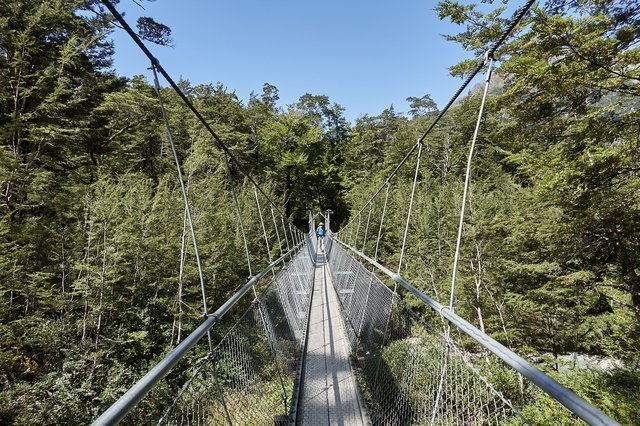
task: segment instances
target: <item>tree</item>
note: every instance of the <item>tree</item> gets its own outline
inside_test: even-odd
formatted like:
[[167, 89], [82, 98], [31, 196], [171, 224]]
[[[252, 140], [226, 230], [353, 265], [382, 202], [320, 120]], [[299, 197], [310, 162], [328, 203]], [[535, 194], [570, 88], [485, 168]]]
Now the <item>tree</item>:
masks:
[[290, 111], [276, 121], [269, 123], [261, 130], [260, 138], [263, 142], [261, 160], [266, 172], [267, 178], [275, 182], [277, 191], [285, 201], [285, 214], [289, 217], [293, 215], [303, 221], [307, 210], [320, 201], [315, 197], [322, 183], [318, 182], [321, 168], [325, 165], [326, 154], [322, 145], [322, 130], [296, 111]]
[[405, 99], [409, 102], [410, 106], [409, 114], [413, 117], [427, 114], [433, 111], [437, 110], [437, 105], [433, 99], [428, 94], [419, 98], [415, 97], [409, 97]]
[[[498, 50], [499, 74], [504, 77], [504, 89], [498, 100], [496, 146], [503, 169], [525, 188], [529, 197], [529, 206], [522, 206], [531, 223], [514, 226], [513, 265], [510, 280], [522, 283], [514, 292], [514, 310], [523, 313], [539, 309], [557, 316], [547, 321], [547, 337], [555, 344], [554, 353], [575, 349], [604, 350], [592, 347], [584, 348], [581, 343], [588, 331], [581, 326], [587, 316], [605, 322], [597, 328], [618, 327], [608, 312], [614, 310], [622, 318], [635, 314], [635, 328], [640, 324], [638, 274], [629, 266], [640, 253], [634, 230], [638, 223], [638, 182], [633, 164], [637, 162], [637, 133], [638, 56], [638, 9], [626, 1], [582, 2], [550, 2], [545, 9], [537, 7], [519, 28], [529, 28]], [[454, 22], [468, 24], [466, 31], [448, 38], [479, 54], [490, 41], [504, 20], [493, 13], [484, 15], [471, 5], [465, 6], [452, 2], [442, 2], [438, 7], [441, 18], [448, 17]], [[530, 331], [543, 331], [546, 325], [537, 323]], [[464, 63], [452, 69], [457, 74], [466, 68]], [[549, 345], [540, 341], [532, 345], [549, 349]]]

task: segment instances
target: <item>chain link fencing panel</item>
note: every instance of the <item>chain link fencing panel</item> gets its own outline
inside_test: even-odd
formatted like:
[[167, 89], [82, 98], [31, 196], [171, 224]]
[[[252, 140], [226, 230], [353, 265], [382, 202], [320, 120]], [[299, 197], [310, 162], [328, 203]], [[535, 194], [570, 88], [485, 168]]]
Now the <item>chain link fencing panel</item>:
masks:
[[208, 355], [200, 360], [191, 377], [185, 384], [172, 405], [167, 408], [157, 425], [268, 425], [288, 423], [291, 403], [306, 325], [313, 282], [314, 266], [313, 251], [306, 244], [279, 272], [275, 273], [253, 301], [248, 309]]
[[501, 365], [498, 359], [473, 346], [454, 330], [449, 329], [446, 323], [436, 314], [419, 317], [407, 306], [398, 293], [388, 287], [371, 267], [366, 267], [336, 243], [329, 242], [329, 263], [348, 331], [350, 348], [356, 363], [359, 382], [368, 406], [372, 423], [376, 425], [506, 425], [527, 424], [526, 419], [490, 381], [494, 377], [512, 393], [519, 378]]

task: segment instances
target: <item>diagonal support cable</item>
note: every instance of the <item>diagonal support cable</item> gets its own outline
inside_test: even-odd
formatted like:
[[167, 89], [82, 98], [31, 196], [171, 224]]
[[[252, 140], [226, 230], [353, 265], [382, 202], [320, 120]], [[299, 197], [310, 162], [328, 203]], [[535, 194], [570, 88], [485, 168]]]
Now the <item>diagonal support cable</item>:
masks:
[[397, 272], [399, 275], [400, 273], [406, 247], [406, 243], [410, 222], [416, 187], [419, 173], [420, 163], [423, 146], [422, 141], [420, 140], [416, 143], [419, 145], [416, 165], [411, 194], [405, 227], [402, 244], [399, 262]]
[[254, 276], [231, 296], [228, 300], [213, 313], [164, 358], [150, 370], [123, 395], [92, 424], [95, 426], [112, 425], [116, 424], [125, 417], [152, 388], [164, 377], [168, 374], [171, 370], [187, 353], [201, 339], [241, 300], [244, 295], [277, 267], [284, 262], [287, 257], [297, 254], [303, 247], [302, 240], [287, 253], [272, 262]]
[[[457, 99], [485, 65], [485, 58], [481, 58], [470, 72], [465, 80], [442, 110], [418, 140], [421, 144], [425, 139], [433, 130]], [[486, 56], [493, 57], [498, 48], [501, 46], [531, 7], [536, 0], [527, 0], [514, 14], [511, 19], [509, 24], [497, 40], [488, 50]], [[370, 201], [374, 198], [383, 190], [385, 185], [409, 159], [419, 144], [415, 143], [410, 149], [404, 157], [386, 179], [385, 183], [380, 186], [369, 199]], [[344, 230], [355, 218], [355, 214], [346, 225], [342, 226]], [[356, 215], [358, 215], [366, 208], [367, 202]]]
[[366, 225], [365, 230], [362, 247], [362, 251], [365, 252], [366, 245], [371, 218], [374, 206], [374, 203], [371, 203], [370, 206]]
[[260, 222], [263, 233], [266, 248], [269, 261], [271, 264], [272, 258], [271, 250], [265, 224], [263, 217], [261, 205], [259, 199], [257, 188], [254, 185], [254, 191], [256, 203], [259, 215]]
[[[180, 161], [176, 151], [174, 142], [170, 126], [161, 93], [155, 66], [152, 63], [152, 67], [154, 78], [154, 86], [159, 102], [163, 119], [175, 162], [184, 202], [185, 207], [185, 211], [189, 225], [197, 264], [202, 296], [203, 310], [203, 316], [206, 320], [208, 313], [208, 309], [206, 299], [206, 289], [205, 284], [198, 247], [196, 235], [192, 218], [188, 197], [183, 178]], [[208, 333], [209, 346], [212, 350], [211, 336]]]
[[489, 52], [487, 52], [487, 58], [489, 65], [486, 74], [484, 91], [472, 140], [470, 148], [467, 162], [461, 209], [456, 244], [452, 274], [450, 298], [449, 308], [454, 311], [455, 293], [457, 269], [459, 259], [466, 204], [471, 176], [471, 172], [472, 160], [482, 119], [492, 73], [493, 62], [493, 58], [489, 56]]
[[[360, 259], [374, 267], [378, 272], [383, 274], [412, 294], [424, 304], [437, 313], [459, 332], [464, 334], [470, 338], [497, 357], [508, 366], [520, 374], [580, 418], [592, 425], [620, 425], [597, 408], [538, 369], [517, 354], [458, 315], [446, 306], [440, 303], [418, 289], [399, 275], [363, 253], [356, 248], [334, 237], [332, 241], [336, 246], [336, 250], [348, 252], [348, 257]], [[445, 403], [449, 398], [446, 394], [446, 389], [443, 388], [441, 396]], [[391, 295], [390, 289], [381, 281], [382, 288]], [[444, 336], [446, 344], [451, 347], [448, 336]]]
[[386, 180], [386, 190], [384, 202], [381, 217], [380, 223], [377, 236], [375, 249], [374, 258], [376, 261], [378, 258], [379, 246], [386, 212], [389, 195], [390, 186], [390, 182]]
[[248, 270], [250, 279], [253, 276], [250, 257], [243, 218], [240, 210], [238, 198], [235, 184], [234, 184], [228, 157], [229, 156], [225, 155], [225, 163], [230, 184], [232, 191], [233, 199], [237, 217], [239, 222], [244, 249], [247, 262]]
[[229, 157], [238, 168], [256, 187], [276, 209], [281, 215], [282, 213], [278, 206], [258, 184], [248, 170], [225, 144], [222, 139], [213, 129], [187, 96], [172, 78], [160, 64], [158, 60], [145, 45], [140, 38], [129, 25], [121, 14], [117, 10], [110, 0], [101, 0], [102, 4], [106, 7], [122, 27], [148, 58], [159, 74], [161, 74], [185, 104], [193, 113], [207, 131], [212, 136], [216, 146], [229, 156]]
[[277, 239], [278, 239], [279, 249], [280, 255], [284, 254], [283, 253], [283, 246], [278, 227], [275, 216], [274, 210], [274, 206], [270, 205], [271, 214]]
[[289, 237], [287, 236], [286, 225], [285, 227], [284, 217], [282, 216], [280, 216], [283, 232], [287, 247], [287, 251], [289, 251], [290, 247], [289, 241]]

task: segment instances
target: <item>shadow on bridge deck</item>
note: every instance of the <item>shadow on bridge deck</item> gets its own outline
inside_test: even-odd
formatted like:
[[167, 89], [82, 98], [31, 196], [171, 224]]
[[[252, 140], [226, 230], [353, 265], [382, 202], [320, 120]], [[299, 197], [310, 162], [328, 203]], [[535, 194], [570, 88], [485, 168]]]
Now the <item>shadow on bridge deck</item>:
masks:
[[368, 419], [350, 362], [348, 340], [339, 306], [339, 302], [333, 286], [324, 254], [318, 252], [317, 263], [315, 269], [314, 286], [309, 319], [309, 325], [304, 364], [301, 380], [301, 391], [295, 424], [302, 425], [340, 425], [344, 426], [369, 424]]

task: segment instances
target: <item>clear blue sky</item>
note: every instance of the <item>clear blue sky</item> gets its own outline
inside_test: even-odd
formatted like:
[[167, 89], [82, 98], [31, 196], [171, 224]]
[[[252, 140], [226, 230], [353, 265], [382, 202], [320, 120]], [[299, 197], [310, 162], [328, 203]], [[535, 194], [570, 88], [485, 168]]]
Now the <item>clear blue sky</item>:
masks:
[[[246, 102], [252, 90], [259, 94], [265, 82], [278, 86], [281, 107], [294, 102], [305, 93], [329, 96], [330, 100], [346, 107], [345, 115], [350, 121], [365, 114], [376, 115], [392, 104], [397, 111], [405, 112], [409, 109], [406, 97], [430, 94], [439, 106], [444, 106], [462, 80], [450, 76], [447, 68], [471, 55], [454, 43], [445, 41], [441, 34], [455, 34], [460, 28], [439, 19], [434, 11], [436, 0], [406, 0], [402, 1], [374, 0], [236, 0], [200, 1], [194, 0], [142, 2], [144, 11], [130, 0], [122, 0], [118, 8], [126, 13], [126, 19], [134, 27], [138, 16], [150, 16], [172, 28], [173, 47], [149, 46], [164, 67], [175, 79], [182, 77], [194, 84], [220, 82]], [[119, 75], [149, 74], [147, 69], [149, 65], [145, 57], [122, 30], [118, 29], [112, 34], [116, 50], [114, 65]]]

